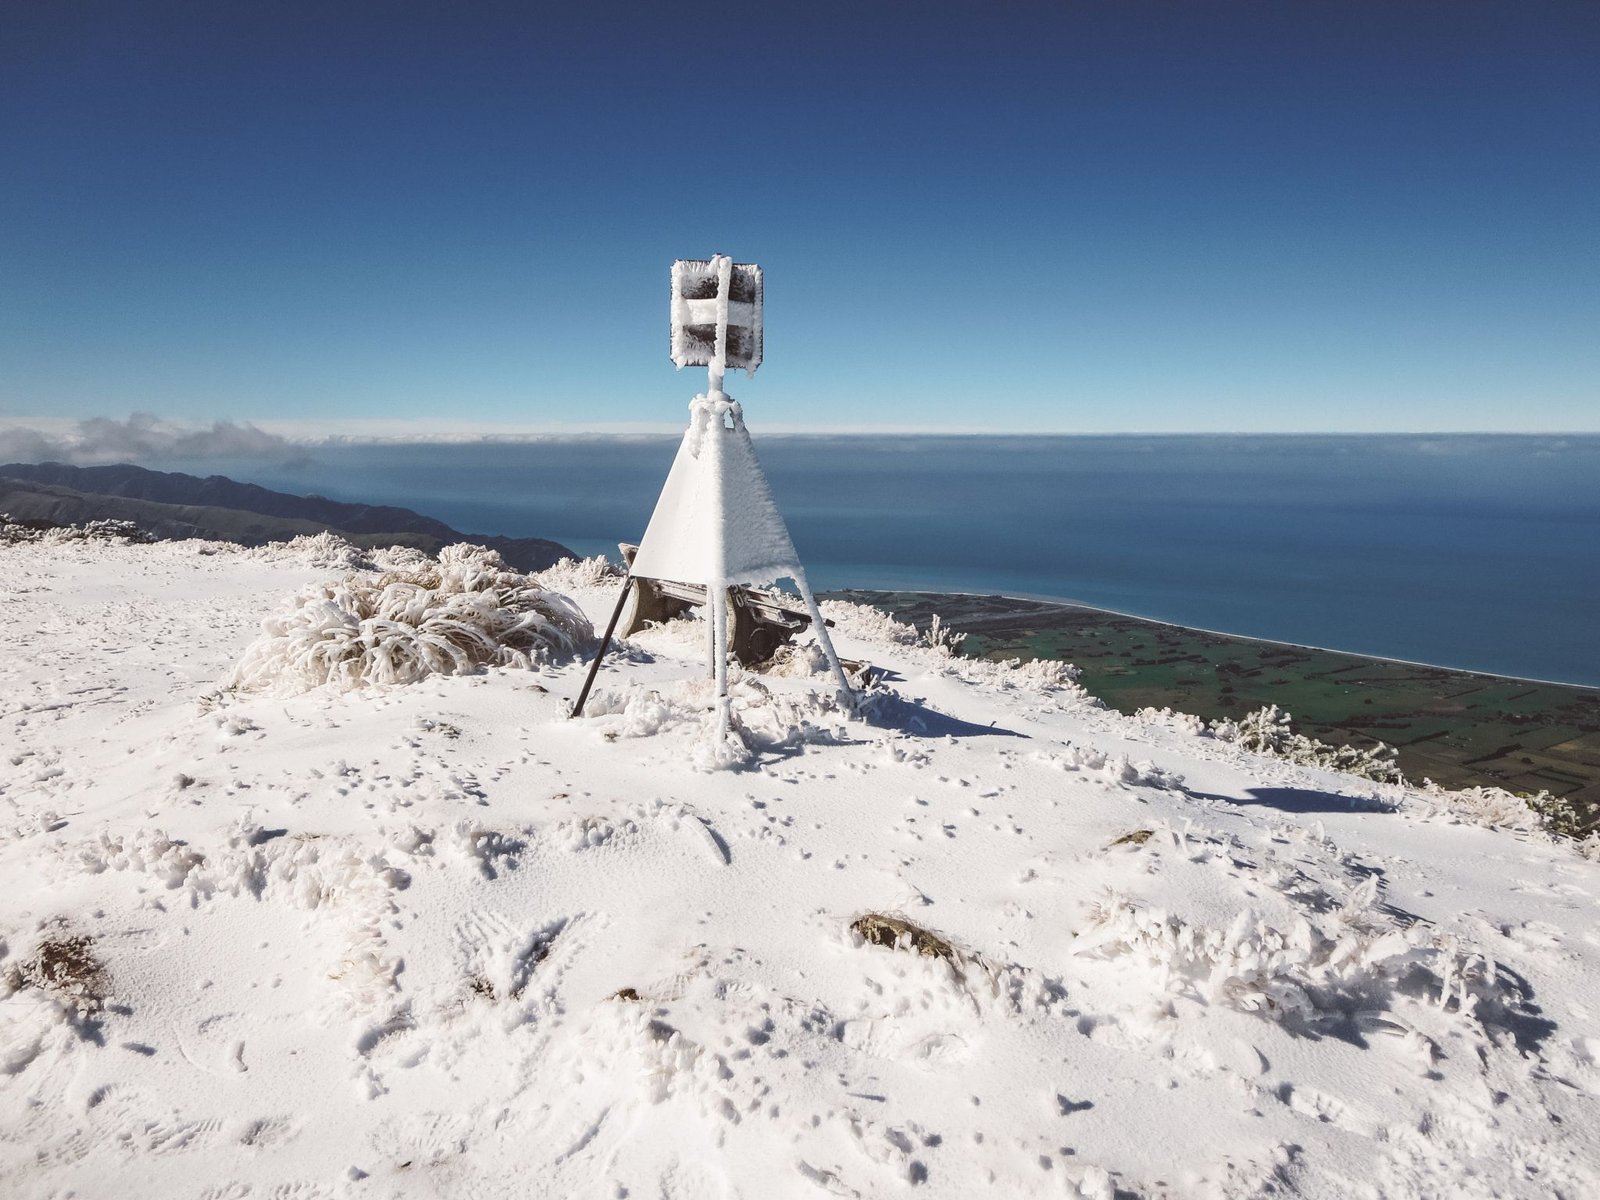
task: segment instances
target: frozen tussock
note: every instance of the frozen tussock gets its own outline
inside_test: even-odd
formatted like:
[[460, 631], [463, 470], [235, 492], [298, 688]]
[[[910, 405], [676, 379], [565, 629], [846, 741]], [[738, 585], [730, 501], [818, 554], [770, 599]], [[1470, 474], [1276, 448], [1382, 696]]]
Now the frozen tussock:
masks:
[[829, 667], [824, 653], [819, 645], [813, 641], [796, 644], [792, 643], [780, 646], [768, 661], [760, 666], [761, 673], [769, 677], [784, 678], [807, 678], [827, 674]]
[[819, 601], [819, 608], [825, 618], [833, 622], [841, 634], [872, 642], [883, 642], [900, 646], [910, 646], [918, 643], [919, 635], [912, 625], [900, 622], [881, 610], [869, 606], [829, 599]]
[[563, 559], [542, 571], [530, 575], [530, 579], [540, 587], [553, 591], [568, 592], [606, 586], [621, 578], [625, 572], [602, 555], [596, 555], [588, 558], [578, 559]]
[[244, 552], [246, 557], [269, 562], [291, 563], [328, 569], [355, 570], [370, 569], [374, 564], [368, 552], [337, 535], [326, 530], [313, 535], [299, 535], [285, 542], [273, 542]]
[[352, 575], [337, 582], [304, 588], [285, 610], [265, 620], [261, 635], [247, 650], [227, 682], [230, 688], [248, 691], [296, 692], [323, 685], [349, 689], [368, 685], [409, 683], [430, 675], [469, 673], [489, 665], [530, 667], [537, 661], [578, 651], [594, 637], [588, 618], [566, 597], [541, 588], [525, 576], [507, 569], [497, 552], [464, 544], [441, 549], [439, 561], [370, 576]]
[[433, 561], [427, 553], [415, 547], [400, 545], [377, 548], [363, 548], [330, 531], [325, 530], [313, 535], [299, 535], [287, 541], [275, 542], [245, 550], [226, 543], [197, 541], [190, 544], [204, 548], [203, 552], [209, 554], [219, 550], [235, 553], [247, 559], [272, 563], [282, 563], [346, 571], [371, 570], [389, 571], [422, 569]]
[[192, 904], [221, 895], [284, 898], [297, 908], [309, 910], [352, 901], [378, 902], [406, 883], [405, 873], [391, 866], [381, 852], [361, 852], [341, 838], [271, 833], [243, 818], [229, 830], [224, 847], [211, 855], [154, 827], [116, 835], [104, 830], [77, 843], [59, 845], [55, 849], [67, 872], [95, 875], [111, 872], [128, 872], [148, 876], [168, 890], [187, 892]]
[[1035, 695], [1050, 695], [1065, 708], [1104, 707], [1077, 683], [1081, 671], [1071, 664], [1053, 660], [988, 659], [964, 657], [959, 650], [967, 635], [952, 630], [935, 615], [926, 634], [874, 607], [835, 600], [824, 600], [819, 606], [825, 618], [834, 624], [841, 634], [867, 641], [905, 649], [905, 657], [916, 659], [925, 669], [992, 691], [1011, 691]]
[[1531, 795], [1514, 793], [1498, 787], [1480, 786], [1448, 791], [1425, 779], [1421, 787], [1407, 794], [1407, 806], [1451, 821], [1464, 821], [1528, 835], [1543, 835], [1571, 846], [1579, 855], [1592, 861], [1600, 861], [1600, 833], [1579, 809], [1546, 791]]
[[1074, 665], [1054, 660], [1040, 659], [1025, 661], [1018, 659], [999, 660], [966, 658], [950, 655], [942, 668], [945, 674], [995, 690], [1039, 694], [1052, 694], [1070, 701], [1075, 705], [1093, 708], [1103, 707], [1102, 702], [1092, 696], [1076, 682], [1081, 673]]
[[226, 849], [216, 856], [211, 886], [231, 896], [280, 899], [306, 911], [341, 905], [369, 905], [385, 911], [390, 893], [407, 885], [407, 873], [391, 865], [382, 851], [362, 850], [342, 838], [297, 834], [279, 836], [243, 819], [229, 832]]
[[1059, 752], [1041, 752], [1034, 756], [1035, 761], [1062, 771], [1085, 771], [1113, 784], [1181, 791], [1185, 783], [1182, 776], [1159, 767], [1148, 761], [1131, 762], [1126, 756], [1109, 754], [1094, 748], [1066, 742]]
[[104, 830], [72, 849], [62, 849], [72, 867], [87, 874], [99, 874], [110, 871], [131, 871], [151, 875], [169, 890], [185, 889], [195, 895], [209, 895], [214, 885], [204, 871], [205, 856], [185, 843], [173, 839], [161, 830], [147, 827], [127, 834], [113, 834]]
[[1412, 804], [1431, 814], [1481, 824], [1492, 828], [1528, 833], [1542, 829], [1540, 817], [1524, 799], [1502, 788], [1482, 786], [1456, 790], [1441, 789], [1430, 780], [1410, 799]]
[[53, 526], [14, 520], [9, 514], [0, 513], [0, 544], [34, 542], [50, 545], [82, 541], [149, 543], [155, 539], [131, 521], [112, 519], [99, 519], [80, 524]]
[[[1089, 923], [1074, 943], [1075, 955], [1116, 961], [1145, 980], [1144, 992], [1160, 997], [1199, 1000], [1304, 1028], [1353, 1018], [1367, 1030], [1409, 1036], [1427, 1058], [1432, 1052], [1405, 1012], [1420, 1007], [1458, 1014], [1484, 1025], [1506, 1024], [1506, 1012], [1517, 1007], [1517, 996], [1501, 994], [1498, 966], [1490, 957], [1465, 945], [1454, 935], [1439, 935], [1420, 926], [1400, 929], [1370, 909], [1376, 889], [1368, 889], [1352, 910], [1340, 910], [1329, 920], [1304, 913], [1283, 930], [1247, 907], [1225, 928], [1192, 922], [1165, 909], [1143, 905], [1116, 893], [1092, 907]], [[1136, 996], [1141, 989], [1124, 977], [1122, 993]]]
[[1394, 748], [1380, 742], [1372, 748], [1363, 749], [1348, 745], [1334, 746], [1293, 731], [1291, 714], [1270, 704], [1236, 721], [1223, 720], [1210, 723], [1209, 729], [1214, 737], [1253, 752], [1272, 755], [1298, 764], [1325, 768], [1383, 783], [1402, 783]]

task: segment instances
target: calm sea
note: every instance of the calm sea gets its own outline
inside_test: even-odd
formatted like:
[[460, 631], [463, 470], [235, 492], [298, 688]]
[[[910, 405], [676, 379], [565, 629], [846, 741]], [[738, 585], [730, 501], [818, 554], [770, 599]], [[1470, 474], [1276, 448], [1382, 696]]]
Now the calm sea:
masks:
[[[993, 592], [1068, 600], [1220, 631], [1514, 675], [1600, 686], [1600, 436], [1234, 436], [996, 437], [764, 436], [755, 428], [756, 445], [814, 586]], [[296, 464], [218, 462], [204, 468], [283, 490], [403, 505], [474, 532], [548, 536], [584, 553], [615, 552], [615, 541], [639, 538], [676, 449], [676, 437], [510, 443], [345, 445], [313, 448]]]

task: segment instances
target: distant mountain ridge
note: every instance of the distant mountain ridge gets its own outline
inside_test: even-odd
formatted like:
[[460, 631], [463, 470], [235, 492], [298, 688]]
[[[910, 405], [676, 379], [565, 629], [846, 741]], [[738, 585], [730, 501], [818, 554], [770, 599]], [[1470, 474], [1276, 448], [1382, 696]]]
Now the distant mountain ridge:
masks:
[[163, 472], [128, 464], [86, 467], [49, 463], [0, 465], [0, 510], [20, 519], [72, 524], [103, 518], [129, 520], [161, 539], [198, 537], [253, 546], [328, 529], [362, 546], [409, 545], [434, 554], [441, 546], [463, 541], [486, 545], [500, 552], [509, 565], [522, 571], [540, 570], [576, 553], [549, 539], [481, 535], [458, 531], [438, 520], [402, 507], [339, 502], [319, 496], [297, 496], [216, 475], [203, 478], [178, 472]]

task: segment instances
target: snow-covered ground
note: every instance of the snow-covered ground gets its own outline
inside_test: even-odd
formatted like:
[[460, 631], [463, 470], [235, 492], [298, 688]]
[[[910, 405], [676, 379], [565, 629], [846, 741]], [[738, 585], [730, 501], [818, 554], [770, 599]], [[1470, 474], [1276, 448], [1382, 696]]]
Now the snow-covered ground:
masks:
[[[0, 1190], [5, 1196], [322, 1197], [1320, 1196], [1600, 1196], [1600, 865], [1547, 838], [1459, 821], [1437, 799], [1248, 753], [1176, 721], [1107, 712], [1046, 667], [1019, 670], [952, 659], [870, 612], [833, 607], [839, 651], [892, 673], [865, 721], [839, 712], [814, 657], [734, 686], [751, 759], [719, 771], [739, 750], [705, 741], [705, 651], [696, 625], [647, 632], [609, 662], [585, 720], [565, 720], [584, 660], [336, 692], [217, 694], [266, 617], [302, 586], [337, 578], [336, 562], [195, 543], [0, 545]], [[943, 939], [881, 946], [851, 930], [866, 914], [894, 915]], [[559, 582], [599, 624], [618, 586], [570, 570]]]

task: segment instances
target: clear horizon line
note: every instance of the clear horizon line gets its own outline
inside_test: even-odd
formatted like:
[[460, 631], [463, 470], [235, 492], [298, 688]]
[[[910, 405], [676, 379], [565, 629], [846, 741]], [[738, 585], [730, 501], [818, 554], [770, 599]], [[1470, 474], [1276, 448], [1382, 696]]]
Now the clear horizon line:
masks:
[[[448, 423], [435, 419], [393, 419], [305, 420], [268, 418], [264, 420], [228, 419], [194, 425], [161, 419], [158, 426], [173, 433], [196, 431], [219, 425], [254, 429], [297, 446], [428, 443], [507, 443], [615, 438], [620, 439], [681, 436], [686, 424], [679, 422], [609, 422], [583, 426], [502, 422]], [[762, 423], [754, 420], [752, 432], [765, 437], [1020, 437], [1145, 438], [1258, 437], [1268, 438], [1407, 437], [1587, 438], [1600, 436], [1600, 429], [1547, 429], [1525, 430], [1481, 428], [1441, 429], [1414, 428], [1400, 429], [1147, 429], [1001, 428], [965, 425], [917, 426], [890, 423], [823, 426]], [[27, 430], [48, 434], [70, 445], [88, 418], [0, 416], [0, 432]]]
[[[899, 425], [805, 426], [752, 422], [752, 433], [769, 437], [897, 436], [902, 437], [1445, 437], [1597, 437], [1600, 429], [1507, 430], [1503, 429], [1347, 429], [1141, 429], [1003, 428], [966, 426], [918, 427]], [[266, 422], [256, 427], [295, 443], [307, 445], [372, 444], [411, 442], [505, 442], [681, 436], [687, 423], [623, 422], [582, 427], [535, 427], [393, 428], [385, 430], [314, 431], [292, 422]]]

